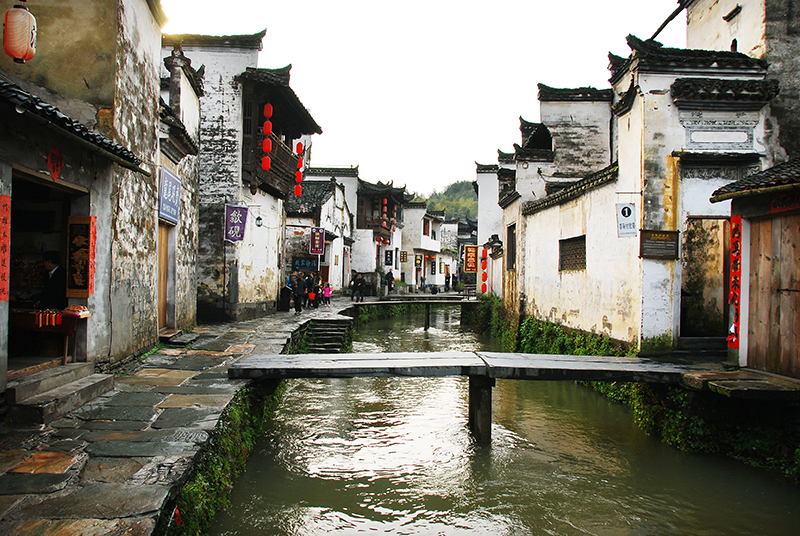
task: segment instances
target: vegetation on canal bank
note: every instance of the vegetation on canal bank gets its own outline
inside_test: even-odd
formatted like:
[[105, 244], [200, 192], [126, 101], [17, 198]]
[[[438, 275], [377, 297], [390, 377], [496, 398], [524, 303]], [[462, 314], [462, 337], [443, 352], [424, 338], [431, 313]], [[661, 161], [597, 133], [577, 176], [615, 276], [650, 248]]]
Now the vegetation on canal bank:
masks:
[[355, 308], [353, 319], [353, 330], [371, 321], [390, 318], [424, 310], [424, 305], [420, 304], [413, 304], [398, 302], [390, 305], [363, 307], [359, 307]]
[[[645, 432], [676, 448], [685, 451], [731, 456], [749, 465], [779, 471], [795, 482], [800, 482], [800, 409], [797, 405], [782, 403], [732, 400], [717, 394], [664, 385], [616, 382], [581, 382], [586, 386], [630, 408], [636, 423]], [[490, 333], [492, 337], [503, 341], [503, 351], [576, 355], [621, 356], [635, 357], [636, 349], [605, 336], [566, 329], [561, 326], [527, 317], [520, 323], [503, 308], [500, 298], [483, 295], [469, 320], [476, 331]], [[646, 350], [656, 351], [660, 341], [653, 341]]]

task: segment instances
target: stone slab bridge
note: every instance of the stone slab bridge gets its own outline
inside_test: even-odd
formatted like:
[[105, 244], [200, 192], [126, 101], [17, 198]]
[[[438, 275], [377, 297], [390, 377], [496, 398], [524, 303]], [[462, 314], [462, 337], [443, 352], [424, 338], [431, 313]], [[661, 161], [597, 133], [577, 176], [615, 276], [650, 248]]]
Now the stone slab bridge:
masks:
[[255, 380], [301, 378], [402, 377], [432, 377], [469, 376], [469, 408], [468, 423], [475, 440], [487, 444], [491, 439], [491, 421], [492, 389], [496, 379], [507, 379], [553, 381], [626, 381], [682, 384], [684, 376], [696, 370], [689, 366], [641, 358], [634, 358], [482, 352], [436, 352], [428, 353], [303, 354], [253, 355], [237, 362], [228, 369], [228, 378]]

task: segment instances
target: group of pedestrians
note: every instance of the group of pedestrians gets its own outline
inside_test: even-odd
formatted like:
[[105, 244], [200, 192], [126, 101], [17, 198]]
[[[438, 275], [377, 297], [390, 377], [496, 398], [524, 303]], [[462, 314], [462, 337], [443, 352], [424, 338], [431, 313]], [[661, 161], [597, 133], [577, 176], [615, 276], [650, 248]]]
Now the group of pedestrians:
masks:
[[300, 314], [303, 306], [314, 308], [324, 305], [329, 306], [332, 292], [332, 288], [328, 282], [323, 283], [318, 273], [309, 273], [304, 275], [303, 272], [293, 271], [289, 278], [288, 285], [291, 290], [294, 307], [296, 316]]

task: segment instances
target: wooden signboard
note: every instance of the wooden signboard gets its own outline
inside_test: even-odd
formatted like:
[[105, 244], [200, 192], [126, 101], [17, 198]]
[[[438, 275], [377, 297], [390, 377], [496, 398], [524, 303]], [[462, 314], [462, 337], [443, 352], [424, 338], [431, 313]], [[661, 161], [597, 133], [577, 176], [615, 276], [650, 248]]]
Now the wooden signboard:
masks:
[[678, 245], [679, 235], [678, 231], [664, 231], [642, 230], [640, 234], [640, 257], [645, 258], [671, 260], [676, 260], [679, 258], [678, 253]]
[[67, 272], [67, 298], [87, 298], [94, 293], [96, 238], [96, 216], [70, 216], [68, 221]]

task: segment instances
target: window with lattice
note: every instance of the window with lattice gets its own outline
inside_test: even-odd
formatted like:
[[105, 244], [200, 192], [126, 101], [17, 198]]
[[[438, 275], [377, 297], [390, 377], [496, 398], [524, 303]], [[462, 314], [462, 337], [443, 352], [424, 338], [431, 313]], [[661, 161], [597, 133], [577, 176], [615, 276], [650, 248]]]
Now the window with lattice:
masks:
[[559, 243], [559, 271], [582, 270], [586, 270], [586, 238], [584, 234], [583, 236], [560, 240]]

